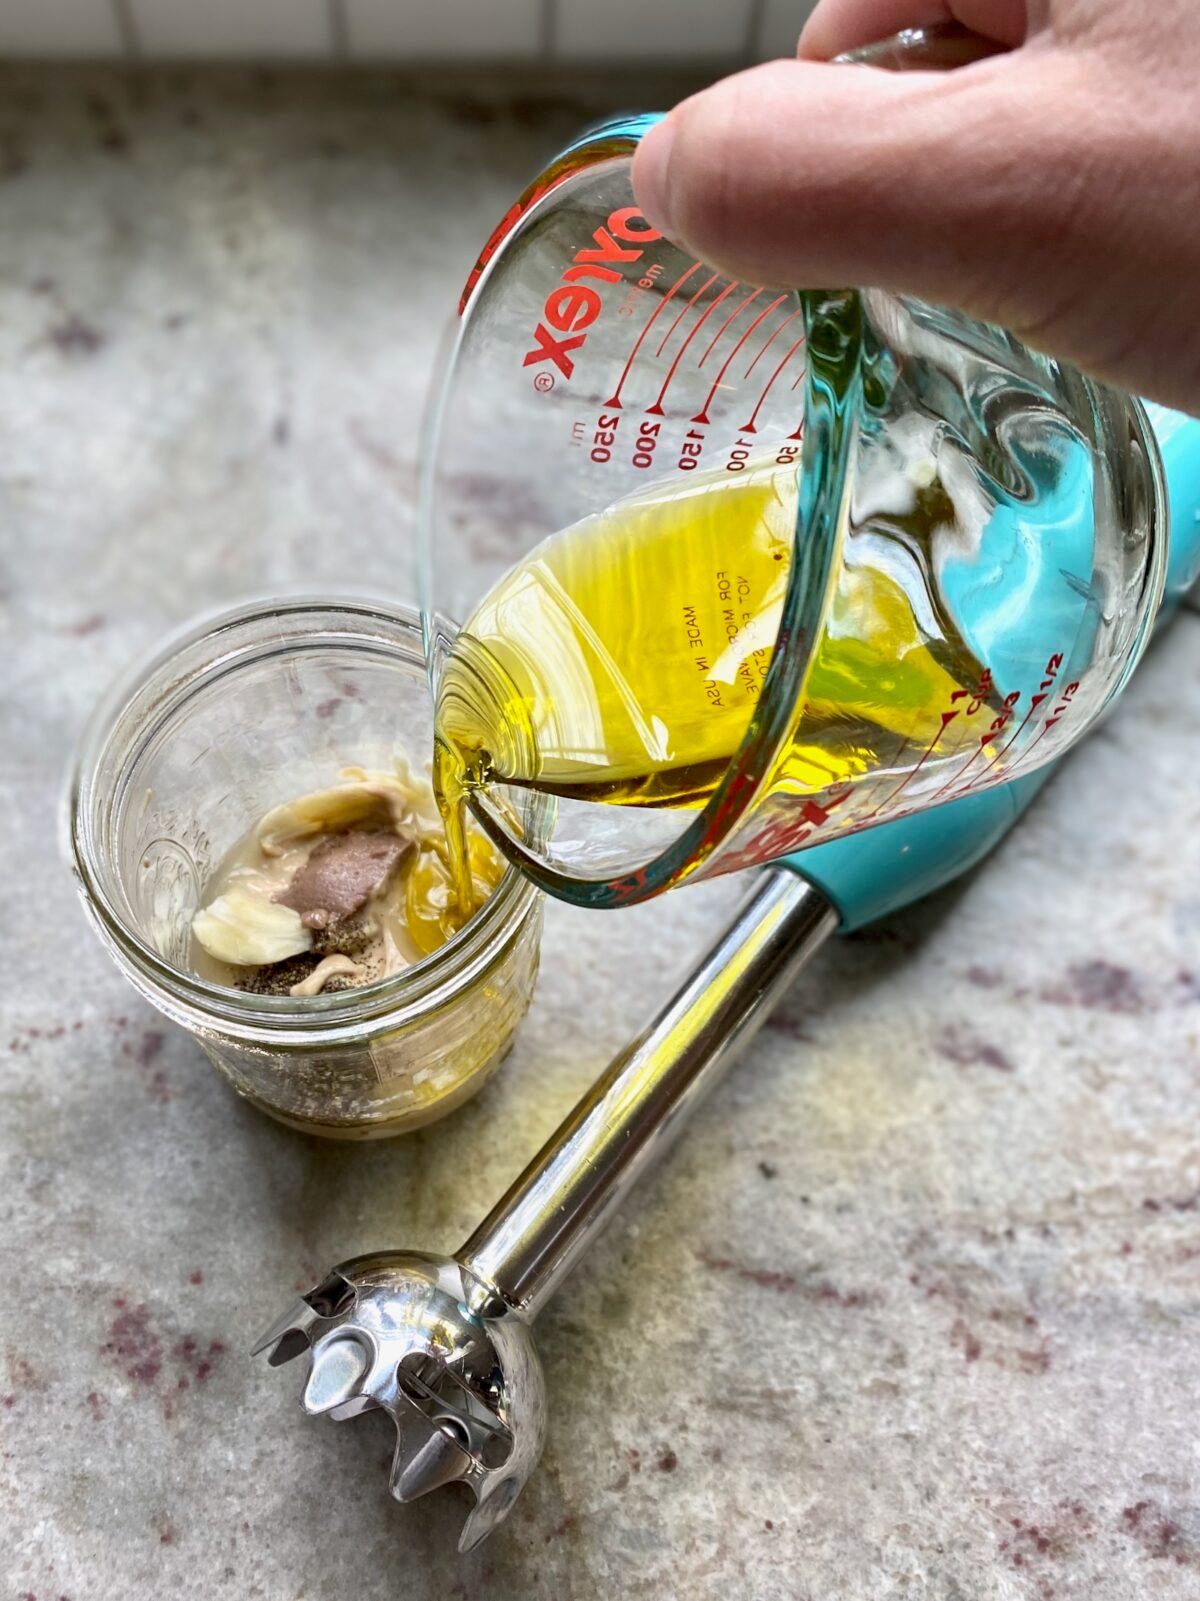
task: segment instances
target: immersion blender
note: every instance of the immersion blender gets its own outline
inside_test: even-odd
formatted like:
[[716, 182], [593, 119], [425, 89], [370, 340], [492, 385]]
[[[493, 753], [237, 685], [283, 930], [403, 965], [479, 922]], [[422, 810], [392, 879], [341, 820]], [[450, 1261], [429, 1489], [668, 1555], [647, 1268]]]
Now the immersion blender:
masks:
[[[545, 1393], [530, 1326], [641, 1175], [668, 1147], [700, 1100], [723, 1075], [815, 952], [835, 932], [851, 932], [930, 893], [969, 871], [1003, 838], [1056, 767], [783, 860], [758, 874], [754, 889], [666, 1005], [614, 1060], [453, 1258], [399, 1250], [362, 1256], [340, 1264], [275, 1322], [254, 1348], [276, 1366], [307, 1352], [311, 1362], [302, 1400], [307, 1413], [343, 1420], [377, 1408], [393, 1418], [398, 1437], [391, 1475], [392, 1495], [406, 1503], [454, 1480], [466, 1484], [476, 1499], [460, 1537], [460, 1551], [474, 1548], [505, 1517], [539, 1459], [544, 1434]], [[1152, 407], [1172, 525], [1166, 606], [1179, 600], [1200, 571], [1200, 423]]]

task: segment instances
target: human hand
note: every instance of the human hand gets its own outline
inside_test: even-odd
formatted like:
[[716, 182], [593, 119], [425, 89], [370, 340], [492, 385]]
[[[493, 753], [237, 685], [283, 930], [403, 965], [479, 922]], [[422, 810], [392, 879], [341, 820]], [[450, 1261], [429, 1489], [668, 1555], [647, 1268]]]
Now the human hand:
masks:
[[[801, 36], [798, 60], [773, 62], [733, 76], [687, 100], [643, 139], [632, 176], [639, 203], [653, 224], [729, 274], [763, 284], [803, 287], [877, 286], [942, 302], [1008, 328], [1024, 341], [1135, 392], [1200, 413], [1200, 22], [1193, 0], [1159, 0], [1151, 8], [1129, 0], [822, 0]], [[907, 28], [950, 19], [1003, 47], [1002, 53], [950, 72], [888, 72], [830, 61], [832, 57]]]

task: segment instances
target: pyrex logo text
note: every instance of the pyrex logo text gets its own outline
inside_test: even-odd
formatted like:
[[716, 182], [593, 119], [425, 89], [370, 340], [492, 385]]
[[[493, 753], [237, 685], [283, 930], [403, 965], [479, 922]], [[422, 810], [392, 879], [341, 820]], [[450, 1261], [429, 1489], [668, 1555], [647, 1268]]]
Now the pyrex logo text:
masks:
[[663, 236], [649, 225], [638, 208], [631, 206], [615, 210], [593, 234], [594, 246], [581, 248], [573, 256], [573, 265], [563, 272], [561, 282], [549, 293], [543, 308], [543, 316], [534, 333], [534, 346], [523, 356], [524, 367], [550, 361], [567, 380], [573, 375], [575, 361], [570, 352], [579, 350], [586, 341], [586, 331], [602, 311], [602, 293], [582, 281], [589, 279], [608, 284], [621, 281], [624, 267], [641, 259], [645, 245]]

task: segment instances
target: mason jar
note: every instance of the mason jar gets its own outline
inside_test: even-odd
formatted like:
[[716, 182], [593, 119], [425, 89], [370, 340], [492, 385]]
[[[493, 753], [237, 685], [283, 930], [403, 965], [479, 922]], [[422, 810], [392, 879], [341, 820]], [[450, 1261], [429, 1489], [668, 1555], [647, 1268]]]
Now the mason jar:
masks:
[[477, 915], [449, 943], [400, 973], [358, 988], [303, 998], [249, 993], [201, 978], [189, 965], [192, 921], [212, 872], [249, 827], [273, 806], [330, 784], [346, 765], [389, 769], [400, 754], [419, 767], [432, 747], [431, 713], [420, 615], [406, 608], [348, 599], [302, 599], [251, 604], [196, 625], [132, 669], [100, 705], [82, 738], [71, 779], [67, 821], [70, 857], [89, 919], [124, 974], [149, 1002], [192, 1035], [237, 1093], [290, 1127], [337, 1138], [370, 1138], [406, 1132], [443, 1116], [478, 1090], [505, 1055], [533, 994], [543, 914], [539, 893], [511, 867]]

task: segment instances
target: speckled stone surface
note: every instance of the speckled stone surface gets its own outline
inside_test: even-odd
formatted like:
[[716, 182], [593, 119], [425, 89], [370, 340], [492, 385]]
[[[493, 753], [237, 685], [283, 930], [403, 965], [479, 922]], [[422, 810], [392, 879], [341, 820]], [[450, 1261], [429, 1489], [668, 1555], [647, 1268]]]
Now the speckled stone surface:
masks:
[[5, 74], [0, 75], [0, 534], [4, 692], [0, 700], [0, 882], [5, 888], [0, 1104], [0, 1601], [133, 1601], [661, 1597], [703, 1601], [1125, 1601], [1200, 1595], [1200, 1135], [1200, 619], [1186, 615], [1147, 662], [1119, 714], [1078, 753], [1000, 854], [967, 885], [821, 957], [674, 1154], [538, 1327], [552, 1407], [546, 1458], [506, 1528], [470, 1559], [457, 1558], [452, 1495], [401, 1509], [386, 1496], [387, 1425], [308, 1423], [297, 1406], [298, 1374], [250, 1363], [246, 1346], [284, 1301], [332, 1261], [381, 1244], [451, 1250], [684, 966], [736, 892], [719, 884], [619, 918], [550, 911], [539, 995], [510, 1063], [479, 1099], [440, 1127], [375, 1149], [335, 1148], [275, 1127], [232, 1097], [193, 1045], [132, 995], [86, 928], [56, 846], [55, 816], [69, 745], [96, 694], [133, 653], [199, 608], [265, 589], [336, 586], [349, 570], [388, 593], [408, 589], [415, 428], [438, 325], [481, 239], [555, 140], [603, 108], [669, 98], [670, 85], [419, 85], [384, 79]]

